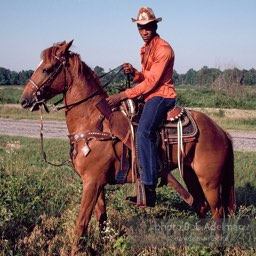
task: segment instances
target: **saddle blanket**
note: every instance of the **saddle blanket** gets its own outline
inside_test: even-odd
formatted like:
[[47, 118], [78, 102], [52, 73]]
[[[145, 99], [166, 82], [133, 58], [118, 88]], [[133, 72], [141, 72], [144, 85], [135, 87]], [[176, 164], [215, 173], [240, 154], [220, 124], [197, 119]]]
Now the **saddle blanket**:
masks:
[[[177, 117], [179, 118], [172, 119], [174, 118], [170, 119], [167, 118], [164, 124], [162, 131], [166, 141], [167, 139], [168, 143], [173, 144], [178, 143], [178, 122], [181, 122], [182, 128], [182, 137], [184, 142], [191, 142], [196, 140], [197, 139], [198, 129], [195, 121], [191, 114], [188, 110], [184, 108], [183, 110], [183, 107], [181, 111], [182, 113]], [[168, 113], [169, 115], [170, 117], [170, 113]]]

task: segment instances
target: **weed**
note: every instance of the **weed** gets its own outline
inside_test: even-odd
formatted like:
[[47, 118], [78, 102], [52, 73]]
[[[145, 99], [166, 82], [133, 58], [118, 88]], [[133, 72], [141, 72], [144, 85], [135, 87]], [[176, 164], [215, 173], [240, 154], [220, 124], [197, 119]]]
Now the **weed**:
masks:
[[221, 109], [219, 109], [218, 112], [212, 114], [214, 115], [214, 116], [223, 118], [224, 116], [225, 118], [225, 112]]

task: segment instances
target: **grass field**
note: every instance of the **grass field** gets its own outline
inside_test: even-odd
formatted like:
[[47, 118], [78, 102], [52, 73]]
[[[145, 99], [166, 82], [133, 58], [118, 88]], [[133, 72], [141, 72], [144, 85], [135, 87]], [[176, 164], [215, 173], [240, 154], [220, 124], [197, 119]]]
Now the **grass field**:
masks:
[[[152, 209], [141, 210], [126, 204], [123, 198], [134, 193], [134, 185], [112, 186], [108, 185], [106, 189], [108, 220], [104, 234], [100, 234], [95, 218], [92, 218], [88, 231], [84, 238], [85, 249], [78, 255], [103, 255], [110, 256], [114, 255], [177, 256], [215, 256], [219, 255], [236, 256], [252, 256], [256, 254], [256, 152], [235, 152], [235, 172], [237, 207], [236, 214], [226, 224], [224, 245], [219, 248], [215, 248], [210, 216], [206, 221], [207, 229], [198, 228], [198, 220], [193, 209], [185, 204], [175, 192], [169, 188], [163, 187], [157, 189], [157, 206]], [[31, 138], [0, 136], [0, 256], [23, 255], [59, 255], [64, 256], [69, 255], [73, 241], [73, 228], [79, 209], [82, 190], [82, 185], [80, 179], [71, 166], [53, 167], [43, 161], [40, 151], [40, 140]], [[250, 94], [242, 94], [235, 97], [231, 95], [215, 94], [208, 90], [200, 90], [183, 87], [176, 89], [180, 95], [180, 101], [183, 106], [192, 107], [209, 115], [222, 127], [227, 129], [255, 131], [256, 117], [255, 88], [250, 88]], [[0, 87], [0, 117], [18, 119], [39, 119], [39, 112], [24, 111], [17, 103], [23, 87]], [[69, 158], [69, 145], [67, 140], [45, 139], [45, 147], [48, 159], [56, 163]], [[64, 120], [64, 112], [43, 115], [45, 120]], [[174, 170], [174, 175], [179, 178], [178, 170]]]
[[[255, 224], [256, 216], [256, 189], [255, 182], [256, 152], [247, 153], [235, 152], [235, 166], [237, 210], [229, 225], [232, 229], [227, 229], [225, 246], [217, 249], [212, 245], [212, 240], [208, 241], [203, 239], [212, 237], [210, 228], [206, 232], [196, 228], [197, 218], [193, 209], [186, 205], [174, 191], [167, 187], [157, 188], [157, 206], [152, 209], [140, 210], [126, 204], [124, 198], [134, 192], [134, 185], [112, 186], [107, 186], [106, 190], [108, 214], [108, 221], [104, 232], [104, 236], [100, 236], [95, 219], [92, 218], [88, 231], [84, 239], [85, 249], [80, 255], [193, 255], [247, 255], [256, 255], [256, 228]], [[36, 139], [19, 137], [0, 136], [0, 143], [0, 232], [0, 250], [2, 255], [69, 255], [72, 244], [74, 223], [79, 209], [82, 188], [80, 179], [71, 166], [59, 167], [53, 167], [43, 162], [40, 152], [40, 141]], [[54, 162], [68, 159], [69, 146], [67, 140], [53, 140], [45, 139], [45, 147], [48, 159]], [[178, 240], [185, 237], [189, 240]], [[178, 178], [178, 173], [174, 169], [175, 174]], [[97, 254], [90, 254], [92, 251]], [[182, 226], [186, 222], [186, 227]]]

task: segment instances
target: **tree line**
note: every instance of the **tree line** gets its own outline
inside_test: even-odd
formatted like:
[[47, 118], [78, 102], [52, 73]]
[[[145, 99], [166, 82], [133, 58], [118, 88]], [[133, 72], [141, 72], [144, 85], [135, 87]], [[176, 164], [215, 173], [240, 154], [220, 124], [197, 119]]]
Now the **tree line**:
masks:
[[253, 68], [249, 70], [239, 70], [238, 68], [226, 69], [224, 71], [214, 68], [209, 68], [205, 66], [200, 69], [201, 70], [195, 71], [194, 69], [190, 69], [184, 74], [178, 74], [175, 70], [173, 78], [176, 85], [184, 85], [182, 84], [188, 85], [207, 86], [212, 85], [216, 83], [225, 82], [234, 83], [242, 85], [256, 85], [256, 70]]
[[25, 85], [27, 81], [31, 76], [33, 73], [33, 71], [31, 70], [25, 71], [23, 70], [19, 72], [13, 71], [9, 71], [11, 70], [1, 67], [0, 68], [0, 85]]
[[[224, 83], [229, 84], [252, 85], [256, 85], [256, 70], [253, 68], [249, 70], [239, 70], [238, 68], [226, 69], [224, 71], [214, 68], [208, 68], [206, 65], [197, 71], [191, 68], [184, 74], [178, 74], [174, 69], [173, 79], [175, 85], [187, 85], [208, 86], [212, 86], [216, 88]], [[33, 72], [32, 70], [16, 72], [2, 67], [0, 67], [0, 85], [25, 85], [27, 81], [31, 76]], [[110, 81], [117, 83], [123, 84], [126, 78], [123, 72], [114, 71], [109, 73], [105, 71], [102, 67], [96, 66], [94, 69], [95, 73], [99, 76], [106, 74], [101, 80], [103, 85]]]

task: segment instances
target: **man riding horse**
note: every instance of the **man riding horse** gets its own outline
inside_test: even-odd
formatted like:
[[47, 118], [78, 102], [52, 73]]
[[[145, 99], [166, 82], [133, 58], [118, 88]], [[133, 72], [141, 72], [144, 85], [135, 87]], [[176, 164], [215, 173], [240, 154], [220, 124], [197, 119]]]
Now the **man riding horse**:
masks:
[[[72, 252], [76, 252], [79, 247], [80, 238], [84, 236], [89, 224], [93, 211], [102, 231], [107, 218], [107, 212], [105, 196], [105, 185], [110, 184], [116, 184], [116, 180], [124, 154], [124, 144], [131, 148], [133, 141], [128, 138], [135, 133], [129, 130], [131, 124], [129, 119], [120, 111], [112, 111], [106, 100], [107, 95], [94, 72], [81, 59], [79, 55], [69, 50], [73, 41], [56, 44], [44, 50], [41, 55], [42, 61], [26, 84], [20, 100], [22, 107], [26, 109], [39, 110], [37, 106], [59, 94], [63, 94], [64, 104], [60, 109], [64, 109], [71, 147], [70, 156], [76, 173], [80, 176], [83, 186], [81, 204], [75, 227], [74, 247]], [[160, 156], [164, 160], [168, 159], [166, 168], [160, 174], [163, 184], [170, 185], [180, 194], [182, 189], [171, 177], [171, 171], [179, 166], [179, 158], [183, 164], [181, 173], [189, 193], [183, 194], [184, 200], [194, 207], [200, 218], [205, 218], [208, 210], [211, 209], [213, 218], [216, 226], [217, 236], [221, 236], [223, 218], [233, 214], [235, 209], [234, 168], [234, 155], [231, 136], [206, 115], [196, 110], [185, 111], [187, 115], [179, 115], [178, 125], [182, 127], [179, 131], [179, 136], [172, 132], [173, 124], [167, 123], [161, 133], [164, 143]], [[169, 45], [162, 40], [156, 33], [156, 24], [150, 22], [145, 25], [138, 24], [139, 28], [152, 27], [148, 31], [142, 29], [141, 34], [144, 39], [149, 42], [150, 53], [142, 52], [143, 58], [143, 69], [140, 74], [129, 65], [124, 65], [124, 70], [130, 69], [129, 73], [137, 74], [144, 80], [133, 88], [108, 99], [113, 106], [119, 101], [127, 97], [138, 97], [142, 94], [145, 98], [146, 102], [142, 120], [140, 124], [141, 129], [147, 124], [144, 120], [148, 121], [150, 129], [146, 132], [147, 138], [154, 139], [150, 128], [157, 128], [156, 117], [163, 115], [164, 109], [168, 109], [175, 100], [175, 94], [168, 71], [172, 73], [173, 53]], [[150, 169], [143, 169], [142, 180], [146, 184], [147, 202], [143, 199], [143, 206], [154, 205], [156, 179], [153, 167], [153, 162], [155, 155], [151, 153], [152, 148], [148, 148]], [[190, 121], [196, 125], [196, 131], [192, 137], [183, 136], [185, 129], [190, 128]], [[123, 183], [129, 183], [134, 182], [134, 170], [130, 167]], [[152, 16], [140, 15], [136, 21], [149, 20], [156, 22], [160, 20]], [[160, 101], [151, 112], [149, 106], [155, 99]], [[166, 120], [174, 120], [169, 110]], [[127, 100], [122, 104], [123, 108], [132, 100]], [[162, 54], [167, 52], [171, 54], [164, 58]], [[146, 92], [145, 85], [152, 87]], [[147, 185], [148, 177], [153, 179]], [[187, 120], [189, 115], [194, 119]], [[170, 142], [172, 150], [168, 150]], [[144, 142], [144, 135], [140, 133], [142, 137]], [[188, 130], [190, 136], [192, 131]], [[164, 92], [167, 96], [163, 97]], [[140, 200], [141, 192], [138, 197]]]
[[[152, 9], [148, 7], [144, 7], [139, 10], [137, 18], [131, 20], [136, 23], [140, 35], [144, 41], [144, 45], [141, 49], [141, 57], [142, 71], [138, 72], [131, 64], [127, 63], [122, 66], [125, 74], [133, 76], [133, 83], [138, 83], [132, 88], [130, 88], [118, 94], [110, 96], [107, 100], [111, 107], [113, 107], [125, 99], [132, 99], [142, 97], [145, 103], [138, 127], [137, 136], [137, 140], [138, 156], [142, 172], [140, 177], [145, 188], [147, 206], [155, 206], [156, 194], [155, 190], [157, 183], [157, 173], [158, 169], [156, 137], [156, 131], [162, 123], [169, 109], [175, 105], [176, 95], [172, 78], [173, 74], [174, 54], [172, 47], [157, 34], [158, 23], [163, 18], [156, 18]], [[128, 200], [135, 203], [137, 202], [137, 197], [129, 197]]]

